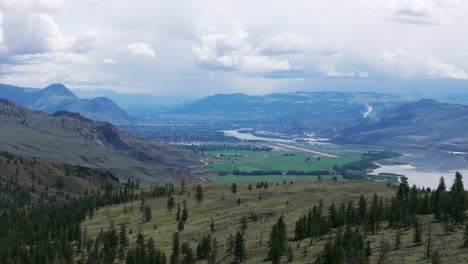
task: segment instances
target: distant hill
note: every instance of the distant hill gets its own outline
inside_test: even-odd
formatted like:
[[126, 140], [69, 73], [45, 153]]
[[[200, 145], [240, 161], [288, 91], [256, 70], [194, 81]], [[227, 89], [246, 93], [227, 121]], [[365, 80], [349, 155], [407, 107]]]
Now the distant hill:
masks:
[[52, 162], [29, 157], [20, 156], [4, 151], [0, 151], [0, 174], [3, 179], [13, 179], [21, 185], [29, 186], [36, 185], [37, 189], [46, 186], [51, 189], [73, 193], [82, 193], [86, 191], [96, 191], [100, 189], [104, 189], [108, 184], [114, 187], [122, 187], [122, 185], [117, 177], [104, 170], [83, 166], [58, 162]]
[[182, 94], [172, 95], [159, 95], [135, 93], [124, 93], [116, 92], [112, 90], [100, 89], [87, 90], [81, 89], [72, 89], [73, 93], [81, 98], [89, 98], [104, 97], [108, 98], [112, 100], [124, 109], [128, 111], [131, 110], [146, 109], [144, 110], [159, 108], [165, 108], [190, 101], [195, 98], [192, 96]]
[[127, 113], [111, 100], [104, 97], [100, 97], [92, 99], [80, 99], [62, 84], [53, 84], [43, 89], [26, 88], [1, 84], [0, 85], [0, 97], [14, 102], [32, 109], [44, 111], [46, 113], [50, 114], [62, 110], [67, 110], [80, 113], [82, 115], [95, 120], [108, 121], [114, 123], [126, 123], [132, 120], [132, 119]]
[[430, 99], [423, 99], [416, 102], [409, 103], [386, 110], [370, 118], [361, 120], [358, 124], [342, 130], [336, 137], [336, 141], [341, 142], [360, 144], [374, 144], [390, 146], [406, 146], [430, 148], [439, 148], [453, 151], [468, 150], [468, 106], [466, 105], [443, 103]]
[[169, 114], [173, 116], [177, 115], [217, 120], [251, 120], [258, 124], [267, 124], [267, 128], [273, 128], [290, 132], [318, 132], [336, 128], [342, 128], [365, 116], [371, 116], [378, 112], [406, 102], [406, 100], [393, 95], [373, 93], [322, 92], [296, 92], [287, 94], [272, 94], [261, 96], [251, 96], [243, 94], [219, 94], [207, 97], [192, 103], [181, 106]]
[[125, 181], [129, 177], [140, 179], [144, 182], [151, 183], [172, 181], [176, 179], [191, 178], [191, 174], [183, 168], [200, 163], [197, 155], [191, 152], [174, 148], [165, 144], [134, 137], [126, 133], [109, 123], [91, 120], [73, 112], [65, 111], [57, 112], [50, 116], [38, 111], [34, 111], [4, 99], [0, 99], [0, 149], [26, 156], [35, 156], [47, 160], [54, 160], [106, 169]]

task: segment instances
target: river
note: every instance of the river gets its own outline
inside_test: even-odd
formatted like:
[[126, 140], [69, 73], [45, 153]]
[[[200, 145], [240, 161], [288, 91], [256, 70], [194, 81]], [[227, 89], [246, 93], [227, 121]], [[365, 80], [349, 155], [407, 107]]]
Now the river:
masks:
[[[394, 160], [397, 161], [407, 163], [407, 165], [394, 165], [390, 166], [384, 165], [370, 173], [376, 175], [380, 173], [393, 173], [407, 176], [410, 185], [414, 184], [419, 187], [424, 187], [437, 188], [441, 176], [445, 177], [445, 182], [448, 188], [452, 185], [456, 172], [458, 171], [463, 175], [468, 177], [468, 162], [459, 156], [444, 152], [430, 151], [419, 151], [407, 153], [401, 157]], [[465, 187], [468, 187], [468, 181], [465, 180]]]
[[[396, 151], [405, 154], [398, 158], [392, 160], [394, 161], [401, 162], [408, 165], [394, 165], [390, 166], [384, 165], [376, 169], [370, 174], [377, 175], [380, 173], [392, 173], [407, 176], [410, 185], [414, 184], [419, 187], [437, 188], [441, 175], [445, 178], [446, 185], [450, 187], [453, 181], [456, 172], [458, 171], [468, 178], [468, 162], [461, 157], [447, 152], [437, 151]], [[241, 133], [236, 130], [223, 130], [224, 135], [231, 136], [244, 140], [254, 140], [278, 143], [295, 143], [295, 140], [286, 139], [263, 137], [256, 136], [250, 133]], [[332, 144], [324, 142], [311, 142], [310, 144], [336, 146]], [[468, 187], [468, 180], [464, 186]]]
[[295, 143], [295, 141], [294, 140], [286, 139], [275, 138], [263, 137], [256, 136], [250, 133], [241, 133], [236, 130], [223, 130], [220, 132], [223, 132], [225, 136], [230, 136], [235, 137], [242, 140], [254, 140], [270, 142], [287, 143]]

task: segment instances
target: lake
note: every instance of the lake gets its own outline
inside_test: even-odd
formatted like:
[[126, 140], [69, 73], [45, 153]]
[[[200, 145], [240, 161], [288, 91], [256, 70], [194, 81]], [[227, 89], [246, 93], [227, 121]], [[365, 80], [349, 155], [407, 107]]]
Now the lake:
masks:
[[[458, 170], [463, 176], [468, 176], [468, 163], [462, 157], [445, 152], [429, 151], [418, 151], [407, 153], [403, 156], [393, 160], [395, 161], [407, 163], [409, 165], [394, 165], [390, 166], [384, 165], [370, 173], [376, 175], [380, 173], [393, 173], [407, 176], [410, 185], [414, 184], [419, 187], [425, 187], [436, 188], [438, 185], [440, 177], [444, 176], [447, 189], [451, 186], [455, 177], [455, 174]], [[465, 188], [468, 187], [468, 181], [465, 180]]]

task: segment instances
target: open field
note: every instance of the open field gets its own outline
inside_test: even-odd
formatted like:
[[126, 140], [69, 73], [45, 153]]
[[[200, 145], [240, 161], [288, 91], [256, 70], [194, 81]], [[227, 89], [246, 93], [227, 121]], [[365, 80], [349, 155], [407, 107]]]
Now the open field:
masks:
[[[357, 181], [305, 181], [276, 185], [272, 184], [266, 189], [258, 189], [248, 190], [249, 183], [238, 183], [238, 193], [234, 194], [230, 191], [231, 184], [219, 183], [198, 183], [203, 186], [205, 198], [201, 204], [197, 204], [194, 197], [195, 182], [185, 186], [189, 193], [175, 197], [177, 204], [186, 201], [188, 209], [188, 219], [184, 230], [180, 232], [181, 240], [189, 243], [194, 249], [202, 236], [210, 234], [221, 243], [220, 254], [222, 258], [218, 263], [229, 263], [233, 259], [225, 254], [227, 237], [236, 232], [242, 217], [248, 217], [248, 227], [245, 234], [247, 254], [246, 263], [262, 263], [267, 253], [268, 238], [271, 227], [280, 216], [284, 215], [287, 229], [288, 243], [294, 250], [294, 263], [312, 263], [328, 239], [314, 240], [310, 245], [310, 238], [294, 242], [294, 225], [298, 218], [323, 199], [326, 209], [331, 202], [356, 201], [362, 193], [369, 199], [374, 193], [387, 197], [394, 196], [395, 188], [382, 184]], [[116, 226], [126, 224], [127, 230], [131, 230], [130, 243], [134, 246], [139, 229], [146, 239], [151, 237], [156, 241], [156, 246], [164, 251], [169, 258], [171, 253], [172, 235], [177, 231], [176, 210], [169, 212], [166, 207], [167, 198], [146, 199], [146, 204], [151, 206], [153, 217], [148, 223], [142, 223], [142, 214], [139, 209], [141, 201], [101, 208], [95, 212], [94, 217], [84, 222], [81, 227], [94, 237], [102, 230], [108, 230], [112, 222]], [[369, 263], [378, 263], [382, 238], [390, 247], [386, 263], [429, 263], [424, 257], [425, 246], [412, 246], [412, 230], [403, 231], [401, 248], [397, 250], [393, 249], [395, 234], [395, 230], [384, 228], [378, 235], [367, 235], [367, 239], [371, 241], [372, 255]], [[438, 249], [444, 263], [468, 263], [468, 249], [460, 249], [463, 234], [459, 228], [449, 236], [442, 236], [442, 226], [438, 223], [432, 223], [432, 236], [433, 249]], [[420, 219], [424, 223], [423, 234], [426, 234], [427, 224], [431, 221], [428, 215]], [[210, 224], [213, 220], [216, 231], [210, 232]], [[253, 221], [252, 215], [258, 216], [259, 220]], [[242, 202], [239, 206], [236, 201], [239, 197]]]
[[257, 170], [267, 171], [278, 170], [284, 172], [291, 170], [302, 171], [325, 170], [331, 169], [333, 165], [341, 165], [355, 161], [360, 159], [362, 151], [352, 151], [348, 150], [340, 152], [338, 157], [318, 157], [312, 153], [302, 152], [296, 150], [289, 152], [265, 152], [239, 151], [231, 150], [229, 151], [209, 151], [205, 152], [206, 157], [209, 164], [201, 168], [201, 170], [208, 171], [223, 171], [230, 172], [234, 170], [245, 171], [249, 172]]

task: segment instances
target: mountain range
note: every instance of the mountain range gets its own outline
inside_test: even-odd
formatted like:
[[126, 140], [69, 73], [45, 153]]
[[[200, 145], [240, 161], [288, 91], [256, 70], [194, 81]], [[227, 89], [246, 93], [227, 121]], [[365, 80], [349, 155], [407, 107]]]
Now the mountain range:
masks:
[[58, 161], [106, 169], [121, 179], [126, 180], [129, 176], [147, 183], [165, 182], [177, 179], [192, 178], [191, 174], [184, 168], [199, 163], [199, 157], [192, 152], [178, 149], [165, 144], [135, 137], [124, 132], [108, 122], [96, 121], [84, 117], [77, 113], [66, 111], [60, 111], [50, 115], [24, 107], [4, 99], [0, 99], [0, 149], [24, 156], [37, 157], [45, 160]]
[[348, 126], [364, 116], [369, 117], [385, 110], [405, 103], [410, 100], [393, 95], [374, 93], [324, 92], [296, 92], [285, 94], [272, 94], [260, 96], [254, 96], [243, 94], [219, 94], [207, 97], [197, 101], [180, 106], [167, 114], [168, 118], [203, 119], [208, 119], [216, 121], [228, 121], [232, 123], [238, 123], [256, 128], [291, 133], [301, 133], [305, 132], [327, 134]]
[[418, 148], [434, 148], [443, 149], [451, 151], [468, 151], [468, 106], [459, 104], [442, 103], [432, 99], [422, 99], [418, 101], [405, 104], [389, 109], [369, 118], [361, 119], [354, 125], [346, 128], [337, 133], [335, 140], [337, 142], [357, 144], [389, 146], [406, 146]]
[[99, 97], [91, 99], [83, 99], [79, 98], [65, 86], [61, 84], [53, 84], [43, 89], [27, 88], [2, 84], [0, 84], [0, 97], [35, 110], [40, 110], [46, 113], [51, 114], [62, 110], [66, 110], [79, 113], [84, 116], [96, 120], [107, 121], [118, 124], [132, 122], [132, 118], [121, 108], [111, 100], [105, 97]]

